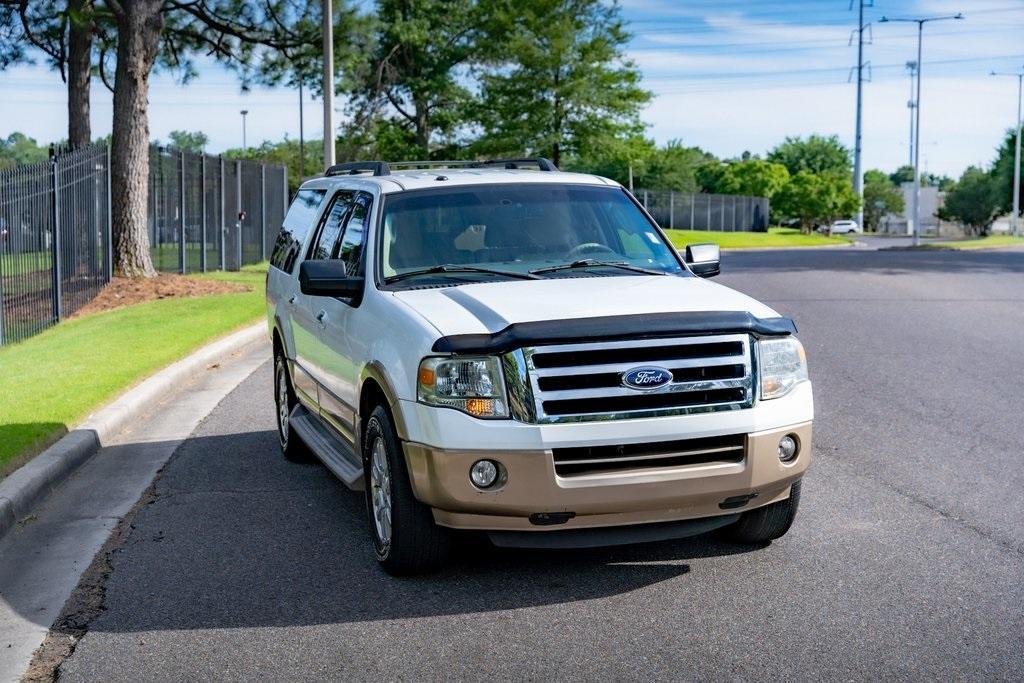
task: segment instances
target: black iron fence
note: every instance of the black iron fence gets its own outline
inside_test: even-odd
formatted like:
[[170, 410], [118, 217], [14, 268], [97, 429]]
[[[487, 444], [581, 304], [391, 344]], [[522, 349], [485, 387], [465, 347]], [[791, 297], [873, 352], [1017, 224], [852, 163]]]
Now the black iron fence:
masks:
[[[0, 345], [17, 342], [39, 332], [77, 311], [95, 296], [111, 278], [110, 160], [108, 147], [95, 145], [71, 151], [56, 152], [48, 162], [0, 170]], [[226, 159], [152, 147], [150, 164], [148, 224], [153, 265], [160, 271], [184, 273], [223, 269], [232, 270], [267, 259], [287, 206], [287, 174], [285, 166]]]
[[669, 191], [638, 190], [634, 194], [663, 228], [676, 229], [718, 231], [768, 231], [769, 203], [768, 198], [741, 195], [691, 194]]

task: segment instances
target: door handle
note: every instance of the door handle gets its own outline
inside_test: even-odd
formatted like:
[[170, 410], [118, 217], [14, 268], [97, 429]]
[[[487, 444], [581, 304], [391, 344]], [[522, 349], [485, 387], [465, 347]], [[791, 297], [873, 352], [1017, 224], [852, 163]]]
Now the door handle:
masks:
[[321, 326], [325, 326], [325, 321], [327, 317], [327, 312], [324, 310], [320, 310], [316, 315], [316, 319]]

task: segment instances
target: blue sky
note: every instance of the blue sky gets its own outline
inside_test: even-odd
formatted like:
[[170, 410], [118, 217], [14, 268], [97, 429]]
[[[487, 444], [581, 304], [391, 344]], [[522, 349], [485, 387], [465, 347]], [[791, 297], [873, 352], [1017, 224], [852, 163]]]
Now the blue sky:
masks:
[[[854, 122], [854, 84], [848, 81], [857, 50], [847, 44], [857, 19], [844, 0], [621, 0], [634, 35], [628, 52], [643, 71], [644, 83], [656, 96], [643, 115], [652, 136], [661, 143], [675, 138], [725, 157], [749, 151], [761, 154], [788, 135], [836, 134], [852, 145]], [[866, 48], [872, 80], [865, 85], [864, 150], [866, 168], [894, 169], [908, 158], [909, 111], [906, 106], [910, 84], [903, 64], [916, 56], [916, 29], [912, 24], [877, 23], [882, 16], [933, 15], [964, 12], [966, 20], [928, 25], [925, 34], [922, 128], [922, 161], [930, 171], [957, 176], [967, 165], [987, 163], [1016, 114], [1016, 81], [987, 75], [991, 70], [1012, 71], [1024, 69], [1024, 0], [878, 0], [865, 12], [873, 40]], [[151, 93], [151, 133], [157, 139], [174, 129], [204, 130], [210, 137], [212, 152], [241, 145], [240, 109], [248, 109], [248, 142], [298, 135], [298, 92], [260, 89], [243, 94], [231, 74], [210, 64], [192, 84], [182, 87], [165, 77], [155, 76]], [[60, 77], [42, 67], [21, 67], [0, 73], [0, 135], [19, 129], [44, 142], [66, 136], [66, 102]], [[96, 136], [110, 132], [110, 95], [98, 82], [93, 88], [93, 129]], [[323, 130], [318, 102], [306, 100], [305, 125], [308, 137], [318, 137]]]

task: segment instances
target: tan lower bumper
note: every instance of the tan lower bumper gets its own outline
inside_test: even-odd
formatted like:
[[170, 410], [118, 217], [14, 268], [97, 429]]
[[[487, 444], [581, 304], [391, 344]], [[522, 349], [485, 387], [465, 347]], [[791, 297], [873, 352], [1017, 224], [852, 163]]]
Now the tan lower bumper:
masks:
[[[588, 476], [560, 477], [555, 472], [551, 451], [442, 450], [411, 442], [403, 444], [416, 497], [434, 509], [435, 521], [444, 526], [461, 529], [538, 531], [633, 524], [701, 518], [751, 509], [788, 497], [790, 485], [801, 477], [809, 465], [811, 451], [811, 423], [747, 435], [746, 456], [741, 463], [721, 463]], [[471, 465], [481, 457], [499, 461], [507, 472], [507, 480], [499, 489], [482, 491], [471, 485], [468, 475]], [[782, 435], [797, 434], [800, 444], [799, 456], [791, 463], [782, 464], [777, 457], [777, 444]], [[562, 524], [539, 527], [528, 520], [533, 513], [573, 512], [575, 516]], [[756, 494], [743, 508], [723, 509], [719, 506], [726, 498]]]

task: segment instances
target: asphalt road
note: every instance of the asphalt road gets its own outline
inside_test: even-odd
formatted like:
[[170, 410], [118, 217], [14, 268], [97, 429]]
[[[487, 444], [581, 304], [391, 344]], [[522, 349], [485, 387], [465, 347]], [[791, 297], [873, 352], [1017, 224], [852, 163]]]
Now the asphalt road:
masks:
[[274, 437], [269, 366], [264, 366], [221, 404], [178, 451], [157, 482], [152, 500], [139, 511], [123, 545], [112, 554], [103, 610], [61, 670], [61, 680], [290, 679], [592, 679], [935, 678], [1020, 680], [1024, 673], [1024, 471], [1021, 445], [1024, 441], [1024, 253], [818, 251], [726, 255], [722, 282], [768, 302], [796, 319], [808, 350], [817, 403], [815, 461], [806, 480], [800, 515], [788, 537], [753, 551], [706, 538], [587, 552], [518, 552], [469, 546], [441, 575], [396, 581], [378, 570], [369, 551], [361, 498], [345, 489], [320, 465], [289, 465], [279, 454]]

